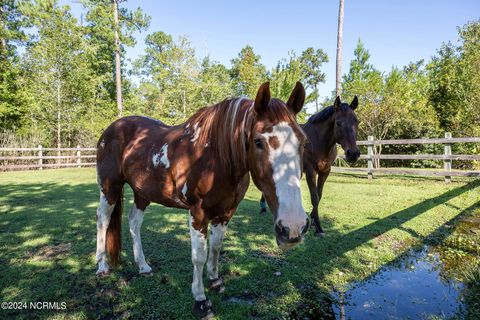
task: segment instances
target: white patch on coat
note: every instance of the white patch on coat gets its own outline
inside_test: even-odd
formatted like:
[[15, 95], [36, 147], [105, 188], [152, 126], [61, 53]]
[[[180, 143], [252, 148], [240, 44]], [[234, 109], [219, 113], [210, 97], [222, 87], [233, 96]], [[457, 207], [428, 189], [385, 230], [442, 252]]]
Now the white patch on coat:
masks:
[[188, 189], [187, 184], [187, 183], [186, 181], [182, 188], [182, 191], [181, 191], [184, 197], [186, 197], [186, 194]]
[[168, 168], [170, 167], [170, 162], [168, 158], [168, 144], [164, 144], [161, 149], [159, 153], [157, 153], [153, 154], [152, 159], [152, 161], [154, 168], [158, 167], [159, 164], [162, 164], [163, 167]]
[[194, 133], [192, 138], [191, 141], [192, 142], [194, 143], [198, 138], [201, 130], [201, 127], [198, 126], [198, 123], [195, 123], [194, 127], [193, 130], [194, 128]]
[[158, 153], [154, 153], [156, 154], [153, 154], [152, 158], [152, 162], [155, 169], [159, 164], [160, 162], [160, 154]]
[[184, 127], [184, 136], [189, 136], [191, 132], [190, 131], [190, 123], [187, 123]]
[[108, 273], [109, 267], [107, 262], [106, 245], [106, 234], [113, 210], [114, 208], [114, 204], [109, 204], [103, 192], [100, 190], [100, 197], [99, 204], [97, 210], [97, 240], [96, 261], [98, 264], [97, 276], [99, 274]]
[[151, 267], [146, 263], [145, 258], [143, 251], [141, 240], [140, 232], [143, 221], [144, 215], [144, 211], [137, 208], [136, 204], [134, 204], [131, 209], [128, 216], [129, 222], [129, 227], [130, 233], [132, 238], [133, 246], [134, 259], [137, 264], [139, 268], [139, 272], [148, 274], [152, 271]]
[[105, 141], [103, 138], [102, 141], [100, 143], [100, 147], [103, 149], [105, 146]]
[[162, 157], [161, 155], [160, 161], [166, 169], [170, 167], [170, 162], [168, 158], [168, 145], [167, 143], [163, 145], [161, 151]]
[[209, 241], [210, 245], [210, 249], [208, 257], [207, 269], [207, 273], [210, 280], [218, 279], [218, 268], [219, 256], [223, 241], [227, 228], [227, 224], [221, 224], [213, 225], [213, 223], [210, 227], [210, 237]]
[[194, 267], [193, 274], [192, 289], [192, 293], [196, 301], [202, 301], [206, 299], [204, 287], [203, 282], [203, 268], [207, 258], [207, 240], [204, 234], [198, 230], [193, 227], [193, 217], [189, 213], [189, 224], [191, 240], [191, 248], [192, 262]]
[[278, 220], [282, 220], [282, 224], [290, 229], [290, 238], [295, 238], [301, 235], [301, 232], [306, 223], [307, 217], [303, 208], [300, 188], [301, 168], [301, 158], [299, 152], [300, 142], [292, 128], [285, 122], [281, 122], [274, 126], [272, 132], [261, 135], [267, 140], [271, 137], [277, 137], [279, 144], [278, 148], [269, 148], [269, 158], [273, 171], [273, 179], [276, 189], [276, 193], [279, 203], [277, 222]]

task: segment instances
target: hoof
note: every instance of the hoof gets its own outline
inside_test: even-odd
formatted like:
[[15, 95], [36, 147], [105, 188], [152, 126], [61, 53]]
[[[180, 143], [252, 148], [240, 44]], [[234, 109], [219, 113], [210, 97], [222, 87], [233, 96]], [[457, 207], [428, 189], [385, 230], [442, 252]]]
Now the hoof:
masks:
[[149, 272], [140, 272], [140, 276], [145, 277], [149, 277], [153, 276], [153, 272], [151, 271]]
[[323, 238], [325, 235], [325, 233], [323, 232], [315, 232], [315, 236], [321, 238]]
[[192, 311], [195, 317], [202, 320], [205, 320], [213, 318], [214, 314], [212, 309], [212, 305], [211, 301], [207, 299], [208, 300], [199, 301], [195, 301], [194, 305], [193, 306]]
[[223, 293], [225, 289], [224, 282], [222, 278], [220, 278], [216, 279], [208, 280], [208, 289], [211, 290], [215, 291], [219, 293]]
[[266, 208], [262, 208], [260, 212], [260, 214], [265, 213], [267, 212]]

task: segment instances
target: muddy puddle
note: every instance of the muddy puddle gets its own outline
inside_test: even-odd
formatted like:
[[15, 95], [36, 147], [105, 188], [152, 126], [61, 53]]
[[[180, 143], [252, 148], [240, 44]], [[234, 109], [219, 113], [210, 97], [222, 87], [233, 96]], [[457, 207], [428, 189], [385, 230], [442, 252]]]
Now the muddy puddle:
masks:
[[366, 280], [351, 285], [349, 290], [343, 293], [338, 292], [334, 293], [335, 299], [338, 303], [334, 305], [335, 319], [431, 319], [436, 317], [445, 318], [461, 314], [464, 308], [464, 304], [461, 293], [464, 287], [462, 283], [442, 276], [442, 263], [438, 254], [431, 248], [426, 246], [421, 250], [411, 251], [398, 261], [381, 269], [374, 275]]

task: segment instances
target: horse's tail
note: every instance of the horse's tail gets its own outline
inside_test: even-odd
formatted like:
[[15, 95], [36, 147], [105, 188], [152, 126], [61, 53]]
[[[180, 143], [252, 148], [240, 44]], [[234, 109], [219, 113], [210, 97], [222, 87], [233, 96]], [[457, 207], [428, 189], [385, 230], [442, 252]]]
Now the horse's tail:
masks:
[[123, 197], [123, 186], [116, 202], [112, 213], [111, 218], [107, 231], [106, 236], [106, 240], [107, 252], [110, 258], [110, 262], [112, 266], [118, 265], [121, 248], [121, 221], [122, 217]]

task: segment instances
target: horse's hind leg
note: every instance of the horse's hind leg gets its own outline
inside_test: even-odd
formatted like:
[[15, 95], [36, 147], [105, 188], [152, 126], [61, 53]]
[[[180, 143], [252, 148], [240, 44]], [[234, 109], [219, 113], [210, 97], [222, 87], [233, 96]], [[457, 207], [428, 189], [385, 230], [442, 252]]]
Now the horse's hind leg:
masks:
[[149, 205], [149, 201], [147, 201], [140, 197], [135, 193], [134, 198], [134, 204], [131, 209], [128, 216], [130, 233], [132, 237], [134, 259], [138, 266], [140, 274], [145, 275], [150, 275], [152, 271], [151, 267], [146, 263], [145, 258], [143, 251], [141, 240], [140, 232], [144, 217], [146, 207]]
[[100, 200], [99, 205], [97, 209], [97, 240], [96, 261], [98, 264], [98, 269], [96, 273], [98, 275], [104, 275], [108, 274], [109, 270], [109, 266], [107, 262], [106, 245], [106, 235], [108, 227], [115, 204], [116, 203], [109, 203], [104, 193], [100, 190]]

